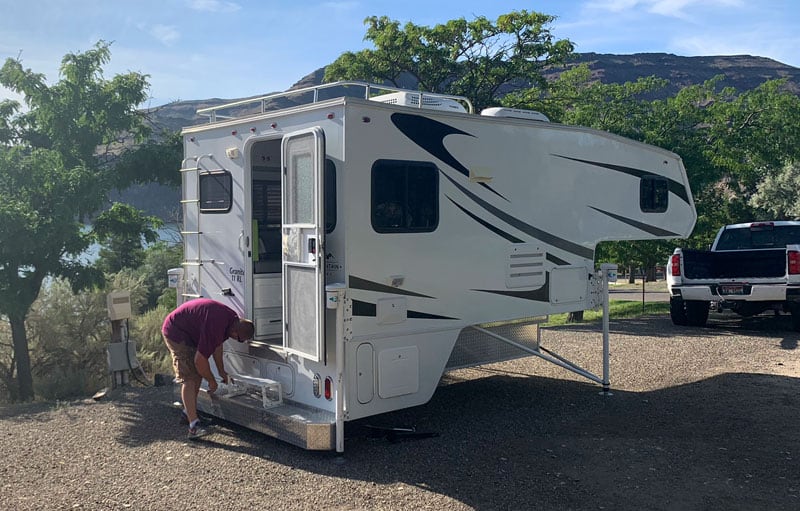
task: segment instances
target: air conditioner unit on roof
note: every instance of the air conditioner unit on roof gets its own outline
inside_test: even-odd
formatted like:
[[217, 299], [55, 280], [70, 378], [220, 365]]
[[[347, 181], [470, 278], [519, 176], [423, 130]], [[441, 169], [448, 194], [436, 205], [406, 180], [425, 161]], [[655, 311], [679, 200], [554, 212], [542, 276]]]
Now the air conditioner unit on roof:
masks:
[[429, 95], [422, 94], [422, 105], [420, 105], [420, 93], [402, 91], [393, 93], [380, 95], [370, 98], [373, 101], [391, 104], [421, 108], [459, 112], [467, 113], [467, 110], [460, 103], [452, 99]]
[[545, 122], [549, 122], [549, 118], [543, 114], [537, 111], [511, 108], [497, 107], [490, 108], [487, 108], [481, 111], [481, 116], [505, 117]]

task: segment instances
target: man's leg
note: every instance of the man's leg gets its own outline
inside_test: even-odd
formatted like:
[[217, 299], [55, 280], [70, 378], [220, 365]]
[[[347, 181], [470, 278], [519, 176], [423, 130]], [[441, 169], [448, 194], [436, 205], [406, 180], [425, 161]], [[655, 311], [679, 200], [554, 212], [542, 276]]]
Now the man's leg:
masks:
[[197, 407], [197, 402], [200, 386], [200, 380], [192, 379], [185, 379], [182, 385], [181, 391], [181, 395], [187, 417], [190, 424], [198, 418]]

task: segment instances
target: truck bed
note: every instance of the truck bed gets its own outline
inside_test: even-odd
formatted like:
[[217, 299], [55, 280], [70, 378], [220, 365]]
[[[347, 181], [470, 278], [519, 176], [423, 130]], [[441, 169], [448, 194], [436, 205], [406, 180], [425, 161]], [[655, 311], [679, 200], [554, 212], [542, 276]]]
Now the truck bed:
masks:
[[683, 260], [683, 266], [686, 278], [702, 280], [727, 279], [779, 278], [785, 276], [786, 266], [786, 248], [766, 249], [727, 251], [716, 252], [686, 249], [682, 250]]

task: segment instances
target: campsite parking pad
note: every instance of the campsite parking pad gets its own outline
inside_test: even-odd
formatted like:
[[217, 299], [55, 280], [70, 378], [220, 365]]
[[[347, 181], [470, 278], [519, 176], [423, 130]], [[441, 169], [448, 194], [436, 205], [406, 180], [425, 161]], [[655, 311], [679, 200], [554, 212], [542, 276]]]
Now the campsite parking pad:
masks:
[[[800, 334], [791, 331], [788, 318], [759, 318], [745, 322], [731, 317], [713, 318], [707, 328], [678, 328], [662, 316], [611, 321], [611, 396], [600, 396], [598, 386], [533, 357], [448, 374], [429, 404], [348, 424], [345, 454], [309, 452], [224, 422], [214, 421], [215, 433], [200, 442], [188, 442], [171, 403], [175, 397], [170, 387], [115, 390], [101, 401], [48, 405], [22, 405], [0, 408], [0, 501], [5, 509], [173, 509], [187, 506], [208, 509], [383, 509], [512, 509], [800, 509]], [[597, 374], [601, 373], [601, 335], [597, 324], [548, 328], [543, 334], [543, 344]], [[376, 427], [415, 427], [418, 432], [439, 434], [429, 438], [375, 436]]]

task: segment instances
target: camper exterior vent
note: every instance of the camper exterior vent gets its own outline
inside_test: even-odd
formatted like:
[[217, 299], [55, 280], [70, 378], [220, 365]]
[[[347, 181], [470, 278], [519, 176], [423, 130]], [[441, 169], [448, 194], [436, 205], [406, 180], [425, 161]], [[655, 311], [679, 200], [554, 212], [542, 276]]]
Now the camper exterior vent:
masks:
[[369, 98], [373, 101], [384, 103], [438, 110], [467, 113], [467, 110], [459, 102], [452, 99], [423, 94], [422, 99], [422, 104], [420, 107], [420, 94], [411, 92], [394, 92], [396, 93], [385, 94]]
[[502, 117], [506, 117], [545, 122], [549, 122], [549, 118], [543, 114], [536, 111], [510, 108], [496, 107], [488, 108], [481, 111], [481, 116]]

